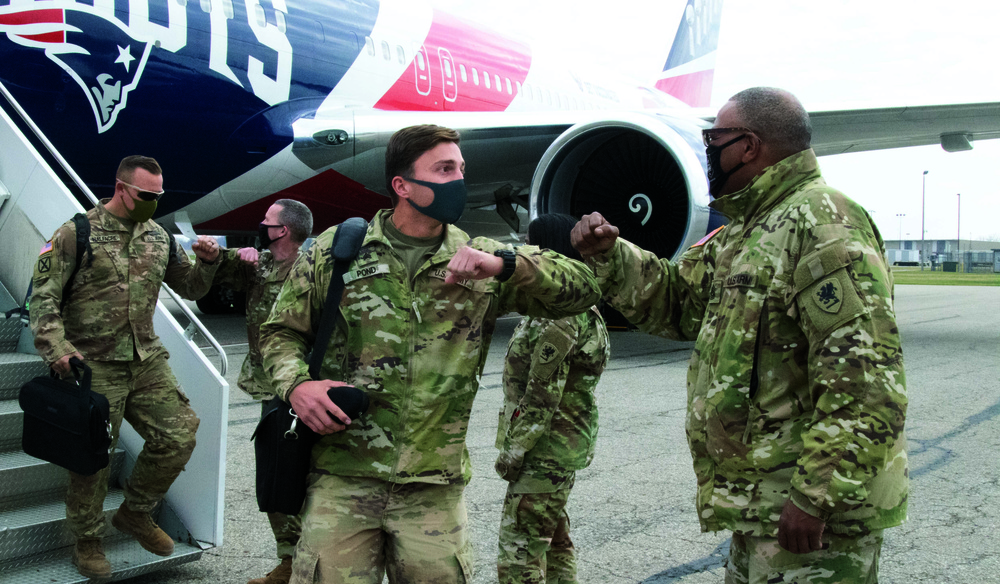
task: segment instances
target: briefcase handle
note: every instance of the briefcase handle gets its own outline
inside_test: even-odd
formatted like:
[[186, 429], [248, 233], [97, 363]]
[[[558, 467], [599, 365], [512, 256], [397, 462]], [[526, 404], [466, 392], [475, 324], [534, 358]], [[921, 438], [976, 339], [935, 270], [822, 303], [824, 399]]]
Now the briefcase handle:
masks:
[[[79, 386], [89, 389], [91, 385], [91, 381], [92, 371], [89, 366], [77, 357], [71, 357], [69, 363], [73, 377]], [[50, 369], [50, 376], [54, 378], [59, 376], [54, 370]]]

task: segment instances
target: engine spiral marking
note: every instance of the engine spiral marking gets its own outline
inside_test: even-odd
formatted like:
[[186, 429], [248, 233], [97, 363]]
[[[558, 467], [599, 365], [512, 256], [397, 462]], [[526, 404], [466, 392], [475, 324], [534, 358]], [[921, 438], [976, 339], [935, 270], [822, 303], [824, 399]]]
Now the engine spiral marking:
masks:
[[646, 214], [640, 225], [644, 226], [650, 218], [652, 211], [652, 206], [650, 198], [644, 194], [639, 193], [632, 196], [629, 202], [629, 208], [633, 213], [637, 213], [641, 212], [642, 208], [639, 202], [635, 201], [638, 199], [645, 202], [646, 210]]

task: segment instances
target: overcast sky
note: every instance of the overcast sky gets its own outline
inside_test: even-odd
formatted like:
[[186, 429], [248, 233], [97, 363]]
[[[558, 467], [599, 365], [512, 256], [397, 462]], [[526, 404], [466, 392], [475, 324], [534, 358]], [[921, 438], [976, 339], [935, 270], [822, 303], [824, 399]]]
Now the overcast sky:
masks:
[[[810, 111], [912, 105], [988, 102], [1000, 102], [1000, 76], [996, 59], [1000, 52], [1000, 5], [988, 2], [867, 0], [809, 2], [789, 0], [725, 0], [712, 101], [715, 110], [740, 89], [758, 85], [778, 86], [796, 94]], [[956, 238], [960, 192], [962, 238], [1000, 240], [1000, 140], [976, 142], [972, 152], [946, 153], [938, 146], [823, 157], [820, 161], [826, 180], [871, 211], [885, 239], [920, 238], [922, 172], [926, 169], [926, 226], [928, 238]], [[592, 54], [592, 58], [645, 82], [662, 68], [686, 1], [680, 0], [431, 0], [434, 5], [533, 42], [551, 43]]]

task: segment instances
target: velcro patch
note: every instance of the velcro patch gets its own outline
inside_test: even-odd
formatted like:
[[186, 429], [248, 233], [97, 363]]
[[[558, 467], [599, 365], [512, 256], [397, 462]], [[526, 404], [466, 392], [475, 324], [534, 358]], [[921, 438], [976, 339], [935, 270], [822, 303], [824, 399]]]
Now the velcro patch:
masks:
[[376, 275], [389, 273], [390, 269], [388, 264], [380, 264], [354, 268], [344, 273], [343, 278], [345, 284], [361, 279], [370, 277]]
[[724, 229], [726, 225], [722, 225], [711, 232], [707, 234], [701, 239], [693, 245], [691, 247], [693, 248], [702, 246], [706, 243], [713, 237]]
[[834, 277], [821, 282], [813, 293], [813, 300], [820, 309], [828, 313], [835, 314], [840, 311], [843, 304], [843, 293], [838, 279]]
[[[435, 278], [443, 280], [447, 278], [448, 270], [441, 268], [436, 268], [431, 271], [430, 275]], [[461, 281], [456, 282], [457, 285], [470, 289], [474, 288], [475, 280], [470, 279], [460, 280]]]
[[39, 258], [37, 268], [39, 273], [46, 273], [50, 270], [51, 262], [51, 256], [45, 256]]
[[51, 241], [47, 241], [42, 247], [39, 253], [40, 256], [43, 255], [52, 251], [52, 243]]
[[539, 350], [539, 362], [542, 364], [547, 364], [553, 361], [558, 355], [558, 350], [551, 342], [544, 342]]
[[152, 242], [165, 242], [168, 240], [162, 234], [158, 233], [149, 233], [145, 235], [145, 241]]
[[743, 273], [741, 274], [734, 274], [726, 278], [725, 287], [755, 287], [758, 278], [757, 274]]
[[110, 234], [106, 235], [90, 235], [90, 243], [103, 243], [116, 242], [120, 241], [120, 235], [114, 234]]

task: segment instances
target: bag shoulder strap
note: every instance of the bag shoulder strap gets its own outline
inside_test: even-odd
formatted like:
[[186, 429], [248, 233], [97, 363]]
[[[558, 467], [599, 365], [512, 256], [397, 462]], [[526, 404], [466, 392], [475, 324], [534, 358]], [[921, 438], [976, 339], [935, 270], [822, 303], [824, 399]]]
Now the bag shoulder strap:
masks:
[[87, 256], [86, 264], [89, 268], [93, 261], [93, 250], [90, 241], [91, 227], [90, 222], [86, 214], [82, 213], [77, 213], [72, 218], [75, 227], [76, 235], [76, 263], [64, 287], [61, 302], [61, 307], [65, 307], [68, 300], [73, 282], [81, 266], [84, 262], [84, 252]]
[[331, 253], [334, 259], [334, 266], [316, 338], [309, 361], [309, 371], [311, 379], [318, 380], [323, 359], [339, 314], [339, 305], [344, 285], [343, 277], [349, 265], [359, 253], [367, 228], [367, 222], [359, 217], [347, 219], [337, 227], [331, 247]]

